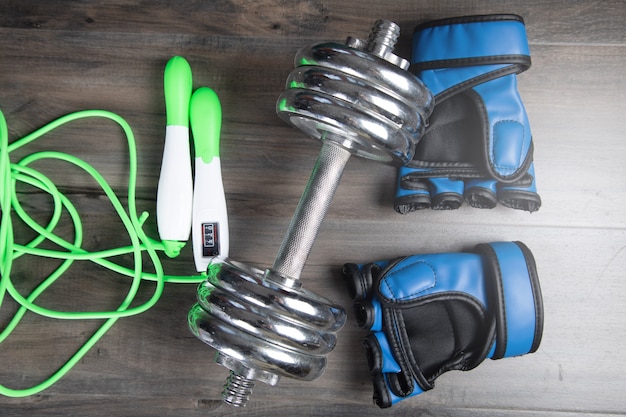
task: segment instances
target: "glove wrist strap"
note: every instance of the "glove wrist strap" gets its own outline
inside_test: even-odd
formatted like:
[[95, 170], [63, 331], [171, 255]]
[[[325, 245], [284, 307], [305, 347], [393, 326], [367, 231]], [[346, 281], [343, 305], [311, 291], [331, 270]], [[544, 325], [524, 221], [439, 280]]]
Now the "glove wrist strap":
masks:
[[[460, 91], [495, 78], [522, 72], [529, 68], [531, 64], [530, 54], [524, 21], [520, 16], [508, 14], [468, 16], [431, 21], [416, 27], [413, 36], [412, 64], [411, 69], [429, 88], [436, 95], [437, 100], [441, 100]], [[439, 71], [436, 79], [430, 80], [429, 73], [436, 69], [455, 69], [454, 75], [448, 82]], [[460, 79], [459, 68], [465, 68]]]
[[522, 355], [535, 352], [540, 344], [543, 330], [543, 304], [534, 257], [528, 248], [522, 242], [498, 242], [478, 245], [474, 250], [482, 255], [485, 261], [486, 275], [492, 282], [487, 286], [492, 289], [490, 308], [495, 317], [496, 325], [495, 345], [489, 357], [493, 359]]

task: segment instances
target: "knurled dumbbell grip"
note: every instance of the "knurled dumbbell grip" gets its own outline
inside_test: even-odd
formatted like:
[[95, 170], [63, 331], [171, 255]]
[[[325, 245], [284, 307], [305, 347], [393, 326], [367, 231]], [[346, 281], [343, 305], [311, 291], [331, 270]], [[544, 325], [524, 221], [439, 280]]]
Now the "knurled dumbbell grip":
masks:
[[323, 220], [331, 203], [347, 162], [351, 155], [350, 151], [331, 141], [323, 141], [323, 145], [306, 187], [301, 197], [284, 238], [275, 260], [272, 270], [286, 277], [293, 279], [299, 279]]

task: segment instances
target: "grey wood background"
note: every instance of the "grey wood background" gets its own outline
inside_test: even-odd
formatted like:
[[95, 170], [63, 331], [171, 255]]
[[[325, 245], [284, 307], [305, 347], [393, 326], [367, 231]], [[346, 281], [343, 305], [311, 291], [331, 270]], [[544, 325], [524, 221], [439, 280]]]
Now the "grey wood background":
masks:
[[[219, 395], [227, 370], [211, 362], [215, 351], [194, 338], [186, 328], [186, 314], [195, 297], [195, 285], [169, 285], [157, 306], [145, 314], [121, 320], [65, 378], [39, 395], [23, 398], [0, 397], [0, 416], [249, 416], [338, 415], [475, 416], [626, 415], [626, 366], [621, 356], [626, 349], [626, 186], [626, 74], [626, 3], [622, 1], [346, 1], [342, 0], [182, 1], [8, 1], [0, 4], [0, 106], [8, 121], [10, 138], [15, 139], [60, 116], [80, 109], [101, 108], [117, 112], [131, 123], [139, 143], [139, 209], [153, 213], [145, 228], [155, 238], [154, 211], [165, 121], [162, 74], [165, 63], [173, 54], [186, 57], [193, 68], [195, 85], [215, 88], [223, 104], [222, 164], [230, 218], [232, 258], [262, 267], [270, 266], [319, 150], [319, 144], [281, 122], [274, 110], [297, 49], [315, 41], [342, 40], [349, 35], [364, 36], [378, 17], [396, 21], [403, 31], [398, 51], [406, 56], [413, 26], [422, 20], [480, 13], [517, 13], [525, 17], [534, 66], [519, 77], [520, 91], [528, 110], [535, 141], [535, 165], [543, 207], [533, 215], [503, 208], [485, 211], [465, 207], [453, 212], [425, 211], [402, 216], [392, 210], [396, 169], [352, 158], [302, 276], [304, 287], [324, 295], [347, 308], [350, 315], [323, 377], [310, 383], [282, 379], [277, 389], [259, 383], [247, 408], [238, 410], [221, 403]], [[537, 353], [518, 358], [486, 362], [471, 372], [450, 372], [439, 378], [434, 390], [383, 411], [371, 404], [371, 385], [361, 344], [365, 332], [356, 326], [338, 270], [344, 262], [364, 262], [420, 252], [460, 251], [480, 242], [521, 239], [536, 254], [546, 313], [543, 342]], [[46, 377], [95, 329], [96, 323], [56, 321], [29, 314], [13, 336], [0, 345], [0, 384], [16, 388], [29, 386]], [[84, 121], [56, 131], [29, 148], [69, 151], [93, 163], [121, 193], [125, 191], [126, 147], [118, 129], [105, 122]], [[126, 242], [99, 190], [70, 169], [52, 166], [54, 180], [73, 197], [87, 224], [86, 246], [95, 250], [118, 246]], [[73, 269], [65, 284], [41, 301], [58, 308], [110, 307], [126, 286], [123, 278], [85, 266]], [[194, 274], [189, 247], [177, 259], [163, 261], [169, 274]], [[44, 260], [20, 272], [27, 280], [50, 270]], [[45, 217], [47, 198], [29, 194], [31, 209]], [[13, 307], [7, 301], [0, 312], [0, 326], [7, 322]]]

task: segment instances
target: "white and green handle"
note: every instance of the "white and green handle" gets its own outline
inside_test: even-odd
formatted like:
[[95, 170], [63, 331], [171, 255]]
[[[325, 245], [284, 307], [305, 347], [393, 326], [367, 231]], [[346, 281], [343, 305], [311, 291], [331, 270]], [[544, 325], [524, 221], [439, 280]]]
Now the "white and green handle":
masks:
[[189, 130], [189, 108], [192, 89], [192, 76], [191, 69], [188, 63], [183, 57], [175, 56], [168, 61], [164, 73], [164, 86], [167, 124], [165, 135], [165, 143], [157, 193], [157, 224], [160, 238], [170, 249], [169, 256], [175, 256], [188, 239], [191, 227], [192, 211], [193, 185], [190, 157]]
[[201, 87], [195, 91], [191, 99], [190, 110], [190, 119], [195, 151], [195, 181], [193, 195], [193, 207], [192, 240], [195, 265], [198, 272], [205, 272], [209, 263], [228, 257], [229, 251], [229, 235], [227, 211], [224, 189], [222, 180], [220, 156], [220, 135], [222, 119], [221, 105], [217, 94], [211, 89], [207, 87]]

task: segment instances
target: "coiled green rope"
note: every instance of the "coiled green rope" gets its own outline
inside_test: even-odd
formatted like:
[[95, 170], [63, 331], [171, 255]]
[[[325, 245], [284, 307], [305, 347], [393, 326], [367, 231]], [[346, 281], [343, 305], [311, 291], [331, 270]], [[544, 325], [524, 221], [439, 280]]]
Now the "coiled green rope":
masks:
[[[10, 335], [28, 311], [50, 318], [75, 320], [80, 319], [105, 319], [104, 323], [65, 363], [44, 381], [30, 388], [12, 389], [0, 384], [0, 394], [13, 397], [23, 397], [36, 394], [51, 386], [66, 374], [101, 338], [120, 318], [142, 313], [154, 306], [161, 296], [166, 282], [195, 283], [202, 281], [206, 276], [175, 276], [165, 275], [157, 252], [162, 251], [169, 256], [175, 256], [180, 248], [173, 248], [167, 243], [152, 239], [146, 235], [142, 228], [149, 214], [145, 212], [138, 215], [136, 209], [136, 194], [137, 160], [135, 139], [130, 125], [117, 114], [102, 110], [86, 110], [66, 115], [22, 138], [9, 143], [7, 124], [4, 115], [0, 111], [0, 205], [2, 216], [0, 224], [0, 310], [8, 295], [19, 304], [19, 308], [0, 332], [0, 344]], [[55, 128], [79, 119], [104, 118], [117, 123], [122, 129], [128, 142], [129, 172], [126, 210], [120, 199], [99, 172], [86, 162], [72, 155], [51, 151], [35, 152], [14, 163], [10, 161], [11, 153], [38, 139]], [[47, 176], [31, 167], [34, 162], [45, 159], [55, 159], [71, 164], [81, 169], [95, 180], [112, 204], [131, 241], [129, 246], [93, 252], [82, 248], [83, 230], [80, 215], [70, 199], [65, 196]], [[57, 311], [37, 305], [37, 298], [49, 288], [77, 261], [88, 261], [128, 277], [130, 285], [127, 293], [117, 309], [110, 311]], [[13, 261], [22, 256], [46, 257], [62, 260], [59, 266], [28, 294], [23, 296], [15, 287], [11, 274]], [[17, 183], [27, 184], [49, 194], [53, 202], [53, 209], [47, 225], [38, 224], [23, 208], [16, 191]], [[36, 233], [36, 238], [27, 243], [17, 243], [13, 232], [12, 213]], [[65, 211], [73, 223], [74, 235], [72, 242], [54, 233]], [[132, 306], [141, 284], [147, 280], [153, 283], [154, 289], [149, 299], [142, 304]], [[112, 259], [121, 255], [132, 255], [135, 267], [129, 268], [115, 263]], [[144, 271], [145, 254], [152, 264], [152, 274]], [[40, 247], [45, 240], [51, 242], [60, 248], [55, 250]]]

